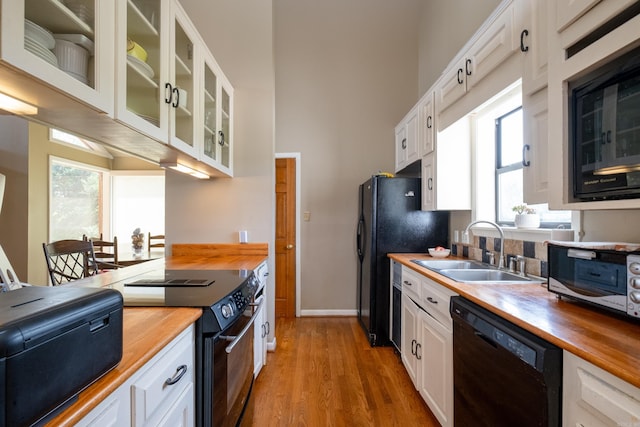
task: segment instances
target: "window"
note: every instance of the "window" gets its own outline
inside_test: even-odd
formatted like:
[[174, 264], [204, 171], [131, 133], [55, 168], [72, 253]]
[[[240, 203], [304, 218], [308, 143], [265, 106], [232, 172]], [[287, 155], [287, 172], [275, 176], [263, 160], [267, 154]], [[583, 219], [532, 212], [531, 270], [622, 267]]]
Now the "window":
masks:
[[[512, 207], [523, 203], [523, 192], [524, 184], [522, 159], [523, 145], [523, 116], [521, 86], [517, 84], [510, 87], [475, 111], [472, 116], [473, 120], [475, 151], [475, 202], [476, 218], [494, 220], [503, 226], [514, 226], [515, 212], [512, 211]], [[550, 211], [547, 204], [530, 205], [540, 216], [541, 228], [554, 228], [562, 225], [568, 228], [571, 226], [571, 211]], [[491, 187], [496, 191], [490, 192]]]
[[102, 231], [102, 224], [105, 210], [102, 202], [103, 190], [105, 179], [105, 172], [98, 169], [72, 162], [52, 158], [50, 166], [50, 224], [49, 233], [51, 242], [64, 239], [81, 239], [83, 235], [96, 236]]

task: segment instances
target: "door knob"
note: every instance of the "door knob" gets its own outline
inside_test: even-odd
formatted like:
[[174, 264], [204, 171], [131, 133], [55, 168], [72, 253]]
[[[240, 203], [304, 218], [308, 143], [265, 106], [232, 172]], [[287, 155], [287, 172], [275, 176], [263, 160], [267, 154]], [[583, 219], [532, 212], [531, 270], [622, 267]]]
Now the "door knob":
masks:
[[286, 249], [291, 249], [295, 246], [292, 244], [288, 244], [286, 247]]

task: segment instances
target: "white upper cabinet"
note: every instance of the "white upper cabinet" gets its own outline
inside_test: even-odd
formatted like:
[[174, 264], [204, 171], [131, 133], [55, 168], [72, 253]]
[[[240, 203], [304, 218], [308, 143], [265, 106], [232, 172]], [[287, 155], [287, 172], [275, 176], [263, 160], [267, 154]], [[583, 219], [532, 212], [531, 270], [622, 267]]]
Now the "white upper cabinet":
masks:
[[433, 151], [435, 147], [435, 140], [436, 136], [435, 127], [435, 119], [434, 92], [430, 90], [421, 100], [418, 107], [418, 126], [420, 153], [423, 156]]
[[439, 112], [444, 111], [487, 77], [514, 52], [517, 45], [514, 35], [514, 5], [510, 5], [496, 15], [487, 27], [478, 33], [478, 38], [474, 41], [470, 48], [461, 55], [454, 65], [446, 70], [436, 92], [436, 102], [438, 106]]
[[[232, 161], [233, 89], [181, 6], [176, 0], [119, 0], [116, 19], [123, 24], [117, 34], [116, 65], [116, 119], [130, 127], [156, 140], [169, 145], [197, 160], [215, 168], [227, 176], [232, 176], [233, 168]], [[148, 55], [146, 61], [132, 55], [132, 42], [142, 46]]]
[[[58, 0], [14, 0], [1, 2], [1, 38], [0, 45], [2, 62], [40, 80], [51, 88], [87, 105], [95, 111], [112, 115], [114, 107], [113, 87], [114, 75], [113, 63], [114, 47], [114, 3], [110, 0], [80, 0], [73, 2], [62, 2]], [[41, 106], [46, 105], [53, 100], [41, 99], [46, 95], [22, 82], [3, 90], [26, 101]]]
[[397, 172], [414, 162], [420, 159], [420, 150], [418, 138], [418, 108], [414, 107], [396, 127], [395, 150], [395, 171]]
[[233, 169], [232, 160], [232, 133], [233, 89], [223, 75], [214, 58], [208, 52], [204, 52], [204, 56], [200, 66], [203, 73], [203, 89], [200, 103], [203, 119], [197, 135], [198, 140], [203, 141], [200, 160], [231, 174]]
[[[153, 138], [163, 142], [167, 142], [193, 157], [197, 157], [194, 133], [194, 100], [197, 96], [194, 81], [195, 32], [178, 3], [162, 0], [120, 0], [118, 4], [118, 22], [122, 23], [117, 34], [116, 56], [117, 74], [117, 103], [116, 118]], [[147, 53], [146, 61], [130, 49], [133, 43], [140, 45]]]
[[547, 203], [549, 182], [548, 173], [548, 115], [547, 88], [530, 95], [523, 97], [523, 139], [524, 143], [523, 160], [523, 190], [524, 202], [530, 204]]
[[547, 86], [548, 51], [548, 31], [547, 0], [516, 0], [515, 7], [518, 39], [520, 51], [524, 58], [522, 72], [522, 91], [524, 96], [534, 93]]

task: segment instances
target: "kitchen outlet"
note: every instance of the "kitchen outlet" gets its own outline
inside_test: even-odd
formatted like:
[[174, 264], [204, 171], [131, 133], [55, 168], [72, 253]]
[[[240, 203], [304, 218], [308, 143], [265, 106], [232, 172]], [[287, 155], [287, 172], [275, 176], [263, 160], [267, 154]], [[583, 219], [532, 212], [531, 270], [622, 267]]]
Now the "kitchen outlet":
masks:
[[245, 230], [241, 230], [243, 231], [239, 231], [239, 242], [242, 243], [247, 243], [248, 241], [248, 232]]
[[304, 211], [303, 218], [305, 222], [309, 222], [311, 217], [311, 213], [308, 211], [306, 211], [305, 213]]

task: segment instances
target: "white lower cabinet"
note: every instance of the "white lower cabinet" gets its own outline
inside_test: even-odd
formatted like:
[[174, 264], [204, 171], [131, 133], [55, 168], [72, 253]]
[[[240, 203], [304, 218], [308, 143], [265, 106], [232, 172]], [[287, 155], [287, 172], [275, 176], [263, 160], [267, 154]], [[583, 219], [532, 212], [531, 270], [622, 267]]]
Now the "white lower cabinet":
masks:
[[403, 289], [402, 306], [401, 357], [406, 369], [416, 388], [442, 426], [453, 426], [453, 357], [452, 353], [453, 345], [452, 322], [448, 311], [450, 298], [457, 294], [422, 276], [420, 283], [420, 297], [416, 303]]
[[254, 273], [260, 283], [257, 291], [255, 295], [255, 303], [262, 303], [257, 310], [257, 314], [254, 325], [254, 375], [256, 378], [264, 365], [266, 365], [267, 357], [267, 352], [268, 336], [270, 332], [270, 324], [268, 320], [266, 301], [268, 279], [269, 273], [268, 264], [268, 260], [264, 260], [254, 271]]
[[96, 427], [119, 426], [194, 426], [195, 422], [195, 359], [194, 326], [193, 324], [171, 342], [79, 422], [76, 426], [92, 426]]
[[628, 383], [576, 356], [564, 350], [563, 357], [563, 426], [590, 427], [635, 426], [640, 424], [640, 390]]

